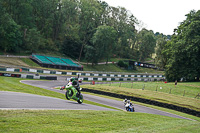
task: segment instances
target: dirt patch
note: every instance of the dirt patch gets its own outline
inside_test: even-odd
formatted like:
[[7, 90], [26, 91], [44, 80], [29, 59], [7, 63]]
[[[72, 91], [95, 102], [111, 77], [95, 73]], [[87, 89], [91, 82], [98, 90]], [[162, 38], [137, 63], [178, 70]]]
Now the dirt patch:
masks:
[[6, 65], [10, 65], [21, 66], [28, 67], [30, 66], [25, 63], [19, 58], [9, 57], [0, 57], [0, 64]]

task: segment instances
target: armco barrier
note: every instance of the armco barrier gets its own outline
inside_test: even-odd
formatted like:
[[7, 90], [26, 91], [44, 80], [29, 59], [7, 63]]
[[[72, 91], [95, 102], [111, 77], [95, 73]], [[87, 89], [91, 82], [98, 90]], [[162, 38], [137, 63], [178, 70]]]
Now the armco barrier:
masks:
[[57, 80], [57, 76], [39, 76], [33, 75], [19, 74], [18, 74], [4, 73], [0, 73], [0, 76], [13, 77], [21, 78], [34, 79], [39, 79], [52, 80]]
[[[0, 68], [0, 71], [3, 71], [18, 72], [18, 71], [27, 72], [43, 73], [50, 74], [67, 75], [78, 76], [76, 75], [90, 77], [94, 76], [95, 77], [94, 80], [99, 81], [161, 81], [165, 79], [166, 78], [162, 75], [158, 74], [137, 74], [129, 73], [125, 74], [115, 73], [106, 73], [102, 74], [104, 73], [82, 72], [63, 72], [55, 71], [45, 70], [41, 70], [25, 68], [18, 69], [12, 68]], [[88, 78], [88, 80], [92, 80], [94, 79]]]
[[164, 103], [152, 100], [141, 98], [136, 97], [132, 96], [128, 96], [120, 94], [110, 93], [112, 92], [106, 92], [98, 90], [94, 90], [85, 88], [84, 87], [82, 91], [89, 92], [93, 93], [98, 94], [109, 96], [117, 98], [126, 99], [124, 98], [131, 99], [133, 101], [135, 101], [143, 103], [157, 106], [166, 108], [174, 110], [185, 113], [199, 117], [200, 117], [200, 112], [198, 111], [183, 107], [182, 107], [175, 105]]

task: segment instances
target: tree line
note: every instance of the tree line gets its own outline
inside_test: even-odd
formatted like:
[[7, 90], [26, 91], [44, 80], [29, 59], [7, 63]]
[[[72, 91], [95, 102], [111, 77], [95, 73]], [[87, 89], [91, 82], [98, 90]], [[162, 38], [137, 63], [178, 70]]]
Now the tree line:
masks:
[[96, 63], [101, 59], [108, 60], [112, 57], [130, 58], [139, 60], [143, 60], [148, 57], [154, 52], [154, 48], [156, 45], [156, 40], [153, 31], [149, 31], [144, 29], [139, 32], [134, 28], [139, 22], [133, 14], [123, 7], [115, 7], [109, 6], [106, 2], [97, 0], [44, 0], [40, 1], [36, 0], [0, 0], [0, 35], [1, 51], [5, 53], [8, 52], [14, 52], [18, 53], [22, 52], [27, 53], [46, 53], [51, 52], [56, 53], [60, 53], [75, 59], [84, 59], [89, 62]]

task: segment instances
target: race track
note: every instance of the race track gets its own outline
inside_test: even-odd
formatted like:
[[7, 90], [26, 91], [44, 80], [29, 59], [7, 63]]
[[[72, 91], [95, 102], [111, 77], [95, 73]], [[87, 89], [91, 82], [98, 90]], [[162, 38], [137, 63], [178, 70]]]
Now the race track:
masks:
[[[54, 89], [55, 87], [62, 86], [66, 84], [66, 81], [62, 80], [54, 81], [48, 81], [30, 80], [24, 80], [20, 82], [38, 87], [46, 89], [57, 92], [62, 93], [63, 93], [64, 95], [65, 91], [57, 90], [59, 89]], [[83, 95], [85, 100], [86, 100], [102, 104], [114, 107], [120, 109], [124, 110], [123, 103], [122, 101], [113, 100], [96, 96], [86, 94], [85, 95], [83, 91], [82, 93]], [[166, 116], [183, 119], [189, 119], [187, 118], [173, 114], [162, 111], [155, 109], [147, 107], [140, 105], [134, 104], [135, 110], [136, 112], [147, 113], [161, 115]], [[82, 109], [82, 106], [88, 106], [84, 109], [90, 109], [89, 106], [90, 105], [85, 104], [79, 105], [81, 104], [75, 104], [76, 102], [69, 101], [64, 99], [65, 103], [68, 103], [72, 105], [71, 108], [67, 108], [69, 109], [73, 109], [74, 107], [72, 106], [77, 105], [81, 107], [78, 109]], [[100, 109], [95, 109], [98, 110]], [[53, 107], [52, 109], [54, 109]]]
[[114, 111], [114, 110], [106, 108], [88, 104], [78, 104], [78, 103], [74, 101], [70, 101], [57, 98], [55, 98], [44, 96], [37, 95], [24, 93], [16, 92], [0, 91], [0, 109], [38, 109], [47, 110], [45, 109], [52, 110], [105, 110]]

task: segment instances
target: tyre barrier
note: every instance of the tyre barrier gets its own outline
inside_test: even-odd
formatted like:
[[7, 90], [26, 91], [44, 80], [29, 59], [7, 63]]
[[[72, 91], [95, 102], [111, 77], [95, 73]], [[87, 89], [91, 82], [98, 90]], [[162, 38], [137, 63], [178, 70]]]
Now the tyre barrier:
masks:
[[183, 107], [178, 106], [176, 105], [164, 103], [152, 100], [136, 97], [132, 96], [128, 96], [121, 94], [117, 94], [109, 92], [106, 92], [98, 90], [94, 90], [86, 88], [82, 88], [82, 91], [98, 94], [103, 95], [109, 96], [117, 98], [125, 99], [126, 98], [131, 100], [134, 101], [143, 103], [157, 106], [170, 109], [185, 113], [199, 117], [200, 117], [200, 112], [198, 111]]
[[12, 77], [16, 77], [20, 78], [21, 76], [21, 74], [17, 74], [5, 73], [0, 73], [0, 76]]

